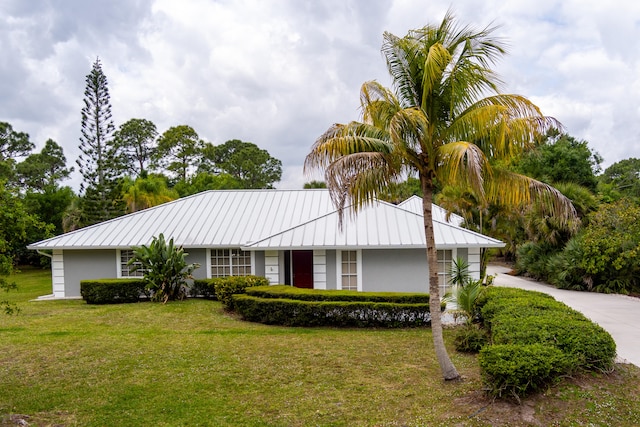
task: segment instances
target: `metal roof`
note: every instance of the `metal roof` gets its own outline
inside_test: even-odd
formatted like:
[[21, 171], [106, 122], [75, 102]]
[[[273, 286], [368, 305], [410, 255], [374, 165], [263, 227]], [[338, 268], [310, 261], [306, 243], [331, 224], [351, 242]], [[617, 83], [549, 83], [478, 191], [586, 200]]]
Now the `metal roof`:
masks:
[[[417, 213], [383, 202], [364, 209], [352, 218], [346, 212], [343, 231], [338, 228], [338, 215], [326, 189], [307, 190], [211, 190], [117, 218], [29, 245], [28, 249], [107, 249], [126, 248], [148, 244], [162, 232], [166, 238], [173, 238], [175, 243], [190, 248], [219, 248], [242, 247], [253, 249], [263, 248], [342, 247], [425, 247], [421, 211]], [[434, 214], [437, 248], [460, 246], [502, 246], [501, 242], [436, 219]]]
[[[316, 248], [332, 249], [341, 248], [426, 248], [423, 216], [384, 202], [380, 202], [375, 205], [364, 208], [356, 216], [345, 213], [341, 228], [337, 212], [332, 212], [321, 217], [247, 245], [244, 249], [293, 249]], [[446, 222], [433, 219], [436, 248], [445, 249], [460, 247], [503, 247], [504, 243], [497, 240]]]
[[[432, 214], [433, 220], [445, 223], [451, 223], [458, 226], [462, 225], [465, 219], [459, 215], [449, 212], [445, 209], [435, 204], [432, 204]], [[417, 214], [422, 215], [423, 211], [423, 199], [415, 195], [398, 204], [397, 206], [403, 209], [408, 210]], [[450, 219], [446, 219], [448, 215]]]
[[30, 245], [28, 249], [76, 249], [127, 248], [149, 243], [162, 232], [168, 240], [171, 236], [176, 244], [191, 248], [240, 247], [257, 239], [277, 233], [335, 210], [327, 190], [211, 190], [187, 197], [71, 232]]

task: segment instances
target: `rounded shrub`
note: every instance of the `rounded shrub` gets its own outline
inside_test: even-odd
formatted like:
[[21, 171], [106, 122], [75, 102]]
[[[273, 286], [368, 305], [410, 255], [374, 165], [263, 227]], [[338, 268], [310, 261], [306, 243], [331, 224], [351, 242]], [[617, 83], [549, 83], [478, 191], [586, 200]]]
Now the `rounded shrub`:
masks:
[[567, 356], [560, 349], [542, 344], [499, 344], [482, 347], [479, 354], [479, 362], [484, 383], [489, 393], [495, 396], [510, 396], [519, 399], [519, 397], [538, 390], [549, 385], [565, 372], [570, 364]]
[[269, 284], [268, 279], [258, 276], [230, 276], [228, 277], [220, 278], [214, 283], [215, 294], [218, 300], [222, 302], [225, 307], [230, 310], [234, 310], [234, 303], [232, 296], [236, 294], [244, 294], [247, 287], [261, 286], [265, 286]]

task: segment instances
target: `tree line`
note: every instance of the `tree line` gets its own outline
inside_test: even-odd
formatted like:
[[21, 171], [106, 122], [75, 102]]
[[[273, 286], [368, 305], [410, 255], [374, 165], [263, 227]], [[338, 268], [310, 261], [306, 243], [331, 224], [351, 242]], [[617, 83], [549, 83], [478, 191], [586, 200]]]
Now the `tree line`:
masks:
[[[153, 121], [134, 117], [116, 127], [113, 121], [108, 83], [100, 62], [96, 60], [87, 76], [81, 115], [80, 155], [73, 166], [69, 165], [62, 147], [50, 138], [39, 152], [34, 152], [35, 146], [27, 133], [14, 129], [10, 123], [0, 121], [0, 276], [9, 274], [16, 263], [39, 263], [41, 257], [25, 249], [26, 244], [210, 189], [271, 188], [282, 178], [282, 163], [254, 143], [233, 139], [218, 145], [203, 140], [190, 125], [175, 125], [160, 134]], [[82, 179], [78, 193], [63, 184], [77, 168]]]

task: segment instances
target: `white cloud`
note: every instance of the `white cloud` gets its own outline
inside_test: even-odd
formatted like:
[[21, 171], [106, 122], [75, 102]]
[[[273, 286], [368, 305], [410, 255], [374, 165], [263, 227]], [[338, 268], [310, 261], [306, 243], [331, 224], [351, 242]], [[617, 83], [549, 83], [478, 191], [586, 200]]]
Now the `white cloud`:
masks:
[[[302, 176], [301, 165], [312, 143], [330, 124], [358, 118], [359, 88], [364, 81], [375, 79], [390, 84], [380, 49], [384, 30], [403, 36], [408, 30], [441, 20], [451, 3], [443, 0], [345, 1], [282, 0], [278, 1], [242, 0], [193, 0], [178, 2], [167, 0], [72, 1], [16, 0], [0, 3], [0, 42], [4, 48], [0, 66], [0, 119], [29, 134], [40, 148], [49, 136], [62, 144], [71, 164], [77, 155], [84, 79], [96, 57], [100, 57], [109, 82], [116, 125], [134, 117], [152, 119], [161, 131], [178, 124], [189, 124], [204, 138], [217, 144], [233, 138], [254, 142], [284, 162], [283, 186], [290, 188], [308, 180]], [[484, 1], [461, 0], [452, 5], [458, 19], [479, 28], [492, 24], [501, 25], [495, 34], [508, 40], [510, 54], [496, 67], [506, 81], [506, 90], [527, 96], [565, 124], [570, 135], [583, 139], [604, 156], [607, 164], [629, 157], [640, 157], [640, 2], [622, 2], [615, 6], [595, 0]]]

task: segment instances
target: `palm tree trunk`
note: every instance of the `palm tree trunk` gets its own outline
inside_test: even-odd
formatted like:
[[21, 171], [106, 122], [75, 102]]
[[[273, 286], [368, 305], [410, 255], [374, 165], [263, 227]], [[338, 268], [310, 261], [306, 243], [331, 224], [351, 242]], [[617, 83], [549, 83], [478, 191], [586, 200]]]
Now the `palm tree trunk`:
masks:
[[426, 243], [426, 251], [429, 273], [429, 283], [430, 305], [431, 325], [434, 347], [441, 370], [443, 376], [445, 380], [454, 380], [460, 377], [447, 352], [444, 342], [441, 318], [437, 256], [432, 215], [433, 186], [431, 178], [421, 174], [420, 178], [423, 197], [423, 212]]

